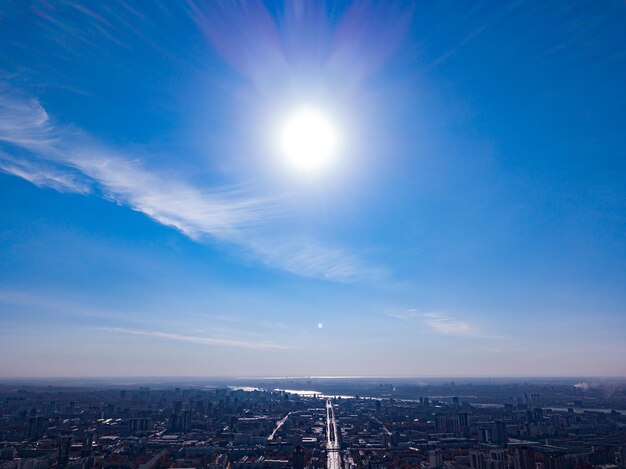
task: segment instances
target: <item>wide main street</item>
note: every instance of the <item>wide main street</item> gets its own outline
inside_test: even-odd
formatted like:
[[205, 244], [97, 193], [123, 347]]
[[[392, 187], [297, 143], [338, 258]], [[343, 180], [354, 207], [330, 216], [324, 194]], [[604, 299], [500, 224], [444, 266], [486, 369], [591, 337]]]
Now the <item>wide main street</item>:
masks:
[[327, 399], [326, 403], [327, 419], [327, 426], [326, 430], [327, 440], [326, 446], [327, 452], [327, 469], [341, 469], [341, 462], [340, 447], [338, 439], [337, 427], [333, 405], [330, 399]]

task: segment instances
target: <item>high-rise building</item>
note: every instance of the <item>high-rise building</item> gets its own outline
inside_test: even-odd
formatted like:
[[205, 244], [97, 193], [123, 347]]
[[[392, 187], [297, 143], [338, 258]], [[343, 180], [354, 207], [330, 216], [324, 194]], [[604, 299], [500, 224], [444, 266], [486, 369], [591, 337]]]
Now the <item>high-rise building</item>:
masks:
[[150, 431], [152, 426], [151, 419], [146, 417], [141, 417], [139, 418], [132, 418], [128, 420], [129, 432], [132, 434], [139, 434], [144, 433]]
[[543, 454], [544, 460], [544, 469], [566, 469], [566, 463], [564, 454], [557, 451], [552, 452], [546, 452]]
[[486, 465], [485, 456], [483, 452], [478, 450], [470, 450], [470, 465], [471, 469], [486, 469]]
[[507, 432], [506, 423], [501, 420], [495, 420], [494, 425], [492, 431], [492, 442], [499, 445], [505, 444], [507, 441]]
[[487, 469], [504, 469], [505, 463], [504, 452], [501, 450], [494, 450], [492, 449], [489, 454], [489, 457], [487, 461]]
[[429, 464], [431, 469], [438, 469], [442, 467], [443, 466], [442, 453], [441, 449], [437, 448], [436, 449], [430, 450], [429, 453]]
[[94, 440], [94, 430], [88, 430], [84, 432], [83, 441], [81, 455], [83, 457], [88, 457], [92, 455], [93, 444]]
[[514, 469], [535, 469], [536, 466], [535, 461], [535, 456], [533, 448], [529, 446], [525, 445], [521, 445], [516, 447], [514, 451]]
[[205, 405], [204, 400], [198, 400], [195, 405], [195, 411], [199, 414], [203, 415], [205, 412]]
[[460, 412], [458, 413], [457, 414], [457, 424], [458, 432], [464, 436], [467, 437], [469, 436], [469, 414], [466, 412]]
[[64, 467], [68, 465], [69, 460], [72, 442], [72, 438], [69, 436], [62, 436], [58, 442], [58, 467]]
[[457, 414], [457, 418], [459, 426], [459, 427], [463, 428], [469, 426], [469, 414], [466, 412], [460, 412], [458, 413]]
[[42, 438], [45, 432], [46, 420], [43, 416], [33, 416], [35, 417], [30, 417], [29, 421], [28, 438], [32, 440], [38, 440]]
[[447, 421], [445, 416], [444, 415], [440, 415], [436, 417], [436, 422], [435, 420], [436, 426], [436, 431], [439, 433], [444, 433], [447, 431], [447, 427], [446, 423]]
[[470, 450], [470, 467], [473, 469], [504, 469], [505, 466], [504, 461], [504, 454], [502, 450], [492, 450], [487, 454], [480, 450]]
[[189, 410], [187, 410], [182, 412], [181, 425], [181, 431], [186, 433], [187, 432], [191, 431], [191, 422], [192, 412]]
[[479, 439], [481, 442], [486, 443], [491, 442], [491, 429], [487, 427], [480, 427], [479, 429], [478, 427], [479, 435]]

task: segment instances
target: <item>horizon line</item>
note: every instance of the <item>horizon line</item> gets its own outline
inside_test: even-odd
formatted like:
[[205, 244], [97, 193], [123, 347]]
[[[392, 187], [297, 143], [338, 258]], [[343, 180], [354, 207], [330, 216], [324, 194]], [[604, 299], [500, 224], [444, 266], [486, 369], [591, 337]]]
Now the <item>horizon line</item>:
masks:
[[620, 379], [626, 379], [626, 375], [311, 375], [289, 376], [268, 376], [264, 375], [252, 376], [224, 375], [131, 375], [108, 376], [104, 375], [83, 375], [79, 376], [0, 376], [0, 381], [31, 380], [43, 381], [48, 380], [109, 380], [130, 379], [149, 380], [153, 379], [170, 380], [258, 380], [304, 380], [308, 379], [323, 380], [369, 379], [465, 379], [479, 379], [483, 380], [496, 379]]

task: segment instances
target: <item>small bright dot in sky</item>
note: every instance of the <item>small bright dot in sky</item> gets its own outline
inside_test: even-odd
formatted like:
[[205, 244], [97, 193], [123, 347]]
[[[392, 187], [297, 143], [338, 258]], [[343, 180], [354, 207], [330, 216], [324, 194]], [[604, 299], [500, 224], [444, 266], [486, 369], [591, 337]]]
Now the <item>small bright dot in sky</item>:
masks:
[[337, 149], [337, 134], [332, 122], [320, 111], [309, 108], [303, 108], [293, 114], [288, 118], [281, 131], [280, 140], [281, 149], [288, 162], [294, 167], [303, 171], [312, 171], [321, 168], [330, 162]]
[[320, 329], [324, 328], [323, 327], [323, 323], [318, 323], [317, 327]]

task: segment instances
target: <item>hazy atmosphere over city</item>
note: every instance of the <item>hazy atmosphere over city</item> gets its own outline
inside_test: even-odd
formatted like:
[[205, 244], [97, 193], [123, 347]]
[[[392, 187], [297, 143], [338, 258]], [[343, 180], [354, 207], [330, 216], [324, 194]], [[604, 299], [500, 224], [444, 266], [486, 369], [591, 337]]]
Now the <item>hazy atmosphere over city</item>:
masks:
[[[8, 0], [0, 1], [0, 378], [53, 377], [266, 377], [352, 376], [387, 377], [626, 376], [626, 4], [622, 1], [353, 2], [279, 1], [80, 1]], [[330, 402], [318, 412], [331, 429], [334, 418]]]

